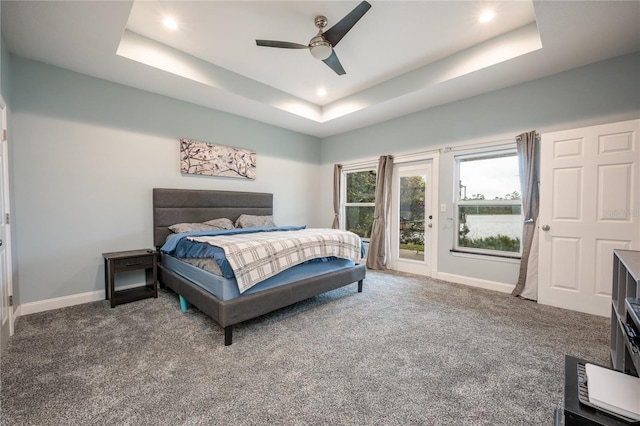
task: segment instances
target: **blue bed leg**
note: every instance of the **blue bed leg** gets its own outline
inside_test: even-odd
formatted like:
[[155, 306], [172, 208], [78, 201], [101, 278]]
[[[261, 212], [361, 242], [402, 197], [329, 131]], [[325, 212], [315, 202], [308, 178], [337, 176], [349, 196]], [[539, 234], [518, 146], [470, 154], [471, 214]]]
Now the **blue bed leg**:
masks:
[[186, 312], [188, 307], [187, 305], [187, 301], [186, 300], [183, 296], [179, 295], [180, 305], [181, 310], [182, 312]]

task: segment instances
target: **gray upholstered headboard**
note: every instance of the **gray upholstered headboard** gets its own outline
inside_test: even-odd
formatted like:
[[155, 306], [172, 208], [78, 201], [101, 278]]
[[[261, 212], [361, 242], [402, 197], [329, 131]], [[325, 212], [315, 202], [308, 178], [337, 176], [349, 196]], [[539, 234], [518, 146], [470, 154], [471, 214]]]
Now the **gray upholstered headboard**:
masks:
[[202, 190], [174, 189], [153, 188], [153, 210], [154, 246], [158, 247], [162, 246], [171, 232], [167, 227], [177, 223], [198, 223], [217, 218], [228, 218], [234, 221], [242, 214], [261, 215], [273, 215], [273, 194], [266, 193]]

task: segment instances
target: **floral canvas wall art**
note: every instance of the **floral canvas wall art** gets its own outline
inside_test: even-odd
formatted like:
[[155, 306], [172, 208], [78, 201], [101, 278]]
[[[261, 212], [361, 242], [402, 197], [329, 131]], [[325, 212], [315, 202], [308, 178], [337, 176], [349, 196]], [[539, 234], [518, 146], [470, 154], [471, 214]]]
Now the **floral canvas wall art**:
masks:
[[208, 143], [182, 138], [180, 140], [180, 152], [181, 174], [190, 174], [255, 179], [256, 177], [256, 153], [250, 150]]

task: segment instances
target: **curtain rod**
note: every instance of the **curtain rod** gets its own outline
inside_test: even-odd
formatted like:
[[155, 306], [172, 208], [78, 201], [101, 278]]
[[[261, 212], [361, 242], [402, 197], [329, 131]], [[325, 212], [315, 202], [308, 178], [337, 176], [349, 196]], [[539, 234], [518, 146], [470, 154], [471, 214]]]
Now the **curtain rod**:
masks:
[[489, 148], [499, 147], [508, 145], [512, 145], [515, 143], [515, 139], [513, 140], [501, 140], [497, 141], [485, 142], [472, 143], [460, 145], [456, 145], [452, 147], [447, 146], [443, 148], [441, 152], [459, 151], [469, 149], [476, 147]]
[[[446, 153], [451, 151], [455, 151], [475, 146], [494, 147], [514, 143], [514, 141], [495, 141], [493, 142], [487, 142], [459, 145], [452, 147], [446, 146], [429, 150], [406, 154], [394, 155], [394, 163], [403, 162], [397, 160], [407, 160], [412, 157], [440, 153]], [[343, 168], [349, 169], [373, 165], [377, 164], [379, 157], [369, 159], [351, 163], [343, 163]]]
[[436, 148], [438, 149], [434, 149], [423, 151], [412, 153], [404, 154], [400, 154], [395, 156], [396, 159], [404, 159], [410, 157], [420, 156], [425, 155], [438, 153], [442, 152], [440, 148]]
[[[403, 159], [407, 159], [410, 157], [414, 157], [423, 155], [439, 153], [443, 150], [439, 148], [430, 150], [412, 153], [395, 155], [396, 154], [388, 154], [393, 156], [394, 160], [394, 163], [401, 163]], [[343, 168], [349, 169], [372, 165], [377, 165], [380, 157], [376, 157], [371, 159], [358, 161], [353, 163], [347, 163], [343, 164]]]
[[[459, 151], [477, 147], [489, 148], [500, 147], [508, 145], [512, 145], [520, 138], [517, 136], [510, 140], [504, 139], [500, 140], [477, 142], [464, 144], [460, 144], [452, 146], [444, 146], [425, 151], [421, 151], [413, 153], [394, 155], [395, 162], [398, 163], [397, 160], [408, 159], [408, 158], [423, 155], [439, 153], [445, 153], [453, 151]], [[379, 157], [366, 160], [362, 160], [354, 163], [347, 163], [343, 164], [343, 168], [356, 168], [364, 166], [376, 165]], [[540, 134], [536, 132], [536, 137], [540, 137]]]

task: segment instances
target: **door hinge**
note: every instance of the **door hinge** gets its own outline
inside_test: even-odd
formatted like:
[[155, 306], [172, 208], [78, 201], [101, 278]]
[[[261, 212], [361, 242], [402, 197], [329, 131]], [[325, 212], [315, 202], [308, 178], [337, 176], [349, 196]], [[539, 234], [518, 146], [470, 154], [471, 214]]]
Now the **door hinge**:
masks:
[[6, 141], [7, 139], [7, 130], [5, 129], [3, 129], [2, 134], [2, 141]]
[[9, 306], [13, 306], [13, 296], [11, 295], [9, 296], [8, 297], [8, 302]]
[[9, 224], [10, 222], [10, 214], [8, 213], [7, 212], [5, 216], [6, 224]]

